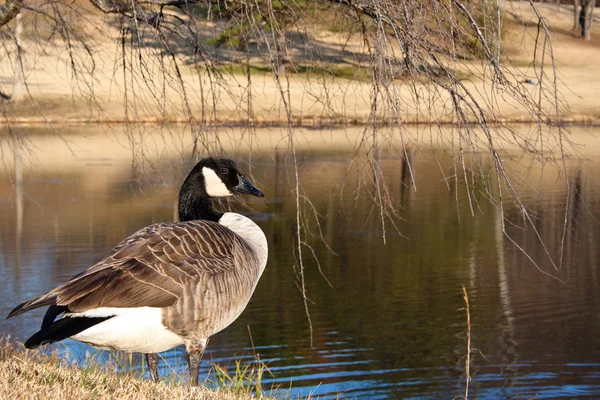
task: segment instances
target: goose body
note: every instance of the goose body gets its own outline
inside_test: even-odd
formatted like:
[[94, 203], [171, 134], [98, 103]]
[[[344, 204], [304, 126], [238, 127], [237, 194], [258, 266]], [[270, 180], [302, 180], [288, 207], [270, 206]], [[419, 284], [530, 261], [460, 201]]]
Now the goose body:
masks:
[[185, 345], [189, 355], [192, 384], [196, 384], [200, 358], [210, 337], [225, 328], [238, 318], [248, 304], [267, 262], [268, 246], [264, 232], [250, 219], [237, 213], [219, 213], [212, 210], [210, 198], [238, 193], [248, 193], [263, 197], [237, 170], [237, 166], [230, 160], [213, 158], [200, 161], [188, 176], [181, 188], [179, 199], [180, 221], [153, 224], [139, 230], [122, 241], [98, 262], [80, 274], [45, 294], [29, 300], [18, 306], [9, 314], [9, 318], [38, 307], [49, 306], [39, 331], [26, 341], [25, 346], [30, 348], [70, 338], [101, 348], [146, 354], [153, 378], [158, 379], [156, 353], [168, 350], [179, 345]]
[[[248, 218], [234, 213], [225, 213], [219, 223], [198, 220], [181, 223], [167, 223], [155, 224], [138, 231], [127, 239], [135, 245], [142, 241], [148, 255], [144, 263], [155, 271], [147, 277], [136, 280], [133, 284], [143, 283], [161, 285], [160, 280], [166, 275], [176, 276], [172, 280], [176, 286], [172, 288], [173, 305], [165, 307], [127, 307], [129, 299], [120, 297], [113, 291], [114, 300], [104, 306], [81, 312], [67, 313], [63, 318], [113, 317], [70, 338], [101, 348], [131, 352], [154, 353], [165, 351], [182, 344], [187, 340], [205, 340], [228, 326], [239, 317], [249, 301], [267, 261], [267, 241], [259, 227]], [[129, 257], [122, 258], [118, 249], [99, 262], [101, 274], [109, 268], [119, 275], [119, 266], [132, 262]], [[197, 250], [198, 242], [186, 247], [186, 244], [196, 238], [202, 238], [205, 247]], [[130, 290], [125, 281], [119, 288], [123, 292]], [[171, 256], [162, 247], [175, 248]], [[148, 288], [146, 294], [154, 297], [151, 291], [158, 289]], [[151, 242], [155, 238], [162, 238], [160, 242]], [[184, 261], [177, 261], [181, 256], [188, 258]], [[174, 242], [185, 244], [178, 247]]]

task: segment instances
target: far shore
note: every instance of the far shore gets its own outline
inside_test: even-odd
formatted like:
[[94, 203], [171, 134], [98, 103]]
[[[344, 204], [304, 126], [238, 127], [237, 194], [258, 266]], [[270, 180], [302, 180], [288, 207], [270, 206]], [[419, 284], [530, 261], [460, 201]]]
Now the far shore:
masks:
[[[95, 65], [93, 78], [70, 76], [67, 61], [59, 46], [45, 48], [40, 53], [28, 34], [22, 43], [26, 54], [24, 69], [29, 80], [18, 101], [0, 100], [0, 124], [14, 126], [42, 124], [153, 124], [178, 123], [199, 126], [278, 126], [290, 124], [307, 127], [356, 126], [372, 124], [370, 99], [373, 89], [370, 82], [351, 74], [322, 77], [303, 73], [289, 73], [287, 84], [290, 118], [281, 99], [281, 91], [267, 67], [252, 72], [252, 90], [248, 89], [246, 77], [239, 68], [225, 73], [216, 80], [182, 62], [181, 69], [182, 84], [178, 86], [171, 81], [165, 88], [153, 82], [151, 88], [137, 83], [135, 101], [125, 96], [128, 85], [124, 85], [115, 46], [119, 31], [108, 18], [89, 8], [89, 19], [96, 21], [104, 34], [94, 45]], [[459, 67], [463, 82], [479, 100], [495, 104], [487, 119], [491, 123], [531, 123], [600, 125], [600, 79], [595, 79], [600, 61], [600, 35], [594, 32], [590, 41], [582, 41], [572, 29], [572, 7], [536, 3], [553, 31], [553, 48], [556, 60], [560, 105], [558, 113], [554, 111], [550, 100], [542, 100], [543, 120], [539, 120], [512, 99], [492, 94], [491, 86], [468, 71], [477, 71], [479, 61], [475, 60]], [[535, 69], [532, 64], [537, 26], [537, 19], [528, 2], [508, 1], [504, 35], [505, 65], [512, 63], [517, 79], [513, 82], [537, 100], [540, 84], [535, 81]], [[450, 100], [443, 91], [432, 95], [433, 88], [424, 82], [396, 81], [401, 115], [392, 118], [393, 123], [410, 125], [455, 123]], [[356, 54], [366, 51], [357, 37], [350, 40], [342, 34], [323, 29], [314, 31], [315, 37], [335, 52], [350, 45]], [[0, 92], [10, 94], [13, 65], [6, 57], [0, 63]], [[414, 88], [425, 95], [419, 108], [414, 105]], [[341, 69], [357, 68], [346, 63], [330, 66]], [[547, 72], [553, 68], [547, 59]], [[161, 76], [152, 77], [160, 82]]]
[[[255, 129], [274, 128], [286, 128], [290, 125], [295, 128], [333, 128], [373, 126], [373, 122], [368, 118], [338, 119], [316, 117], [295, 117], [290, 121], [279, 119], [257, 119], [250, 121], [246, 119], [219, 119], [211, 121], [209, 127], [229, 127], [233, 128], [250, 127]], [[201, 122], [184, 118], [164, 120], [153, 118], [143, 118], [134, 120], [110, 119], [64, 118], [57, 116], [44, 118], [12, 118], [8, 121], [0, 118], [0, 122], [14, 126], [31, 127], [48, 126], [54, 124], [62, 126], [113, 125], [117, 126], [140, 125], [158, 126], [167, 124], [172, 126], [194, 124], [201, 128]], [[558, 121], [552, 120], [541, 120], [527, 117], [498, 119], [487, 121], [486, 126], [492, 127], [504, 125], [526, 125], [543, 123], [552, 126], [580, 126], [591, 127], [600, 126], [600, 117], [593, 115], [577, 115], [562, 118]], [[416, 119], [412, 120], [402, 120], [400, 125], [413, 126], [457, 126], [457, 122], [450, 119], [422, 120]], [[472, 125], [479, 125], [479, 121], [472, 120]], [[386, 126], [380, 122], [379, 126]]]

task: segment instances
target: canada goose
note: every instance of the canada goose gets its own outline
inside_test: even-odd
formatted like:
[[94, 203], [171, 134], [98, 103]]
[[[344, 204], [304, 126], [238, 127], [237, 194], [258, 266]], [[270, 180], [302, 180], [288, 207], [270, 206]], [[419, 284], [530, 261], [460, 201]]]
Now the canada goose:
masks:
[[[181, 186], [178, 205], [179, 221], [151, 224], [123, 240], [97, 263], [46, 294], [31, 299], [14, 308], [6, 318], [13, 317], [42, 306], [49, 306], [39, 331], [24, 343], [28, 349], [70, 338], [101, 348], [144, 353], [153, 379], [158, 380], [157, 353], [184, 344], [187, 351], [192, 386], [197, 386], [200, 361], [209, 338], [229, 325], [242, 313], [250, 299], [267, 262], [267, 240], [260, 228], [247, 217], [234, 213], [213, 211], [211, 198], [241, 193], [264, 197], [263, 193], [244, 178], [233, 161], [220, 158], [205, 158], [196, 164]], [[62, 313], [62, 318], [55, 320]]]

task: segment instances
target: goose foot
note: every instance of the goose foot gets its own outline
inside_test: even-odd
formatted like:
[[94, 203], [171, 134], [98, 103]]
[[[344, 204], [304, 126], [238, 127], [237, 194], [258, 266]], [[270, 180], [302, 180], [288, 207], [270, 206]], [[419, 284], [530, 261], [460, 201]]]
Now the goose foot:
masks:
[[158, 355], [155, 353], [146, 353], [145, 356], [146, 360], [152, 379], [155, 383], [159, 381], [158, 366], [158, 360], [159, 362]]

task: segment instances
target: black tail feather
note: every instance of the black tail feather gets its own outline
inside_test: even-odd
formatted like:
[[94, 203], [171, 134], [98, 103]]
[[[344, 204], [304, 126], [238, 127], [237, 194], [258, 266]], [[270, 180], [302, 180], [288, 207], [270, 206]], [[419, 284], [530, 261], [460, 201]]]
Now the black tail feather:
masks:
[[52, 320], [58, 314], [55, 309], [51, 314], [49, 309], [44, 320], [41, 330], [29, 338], [24, 344], [26, 348], [33, 349], [43, 345], [60, 341], [77, 334], [112, 317], [113, 316], [103, 317], [65, 317], [55, 322], [48, 325], [47, 323], [49, 315], [56, 314], [52, 316]]
[[64, 312], [68, 312], [69, 311], [67, 306], [50, 305], [45, 314], [42, 323], [40, 331], [44, 331], [50, 328], [56, 317], [60, 314]]

